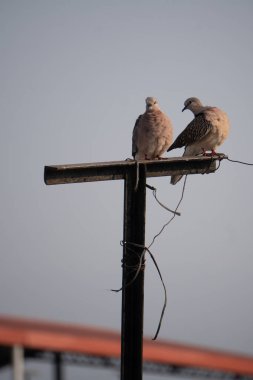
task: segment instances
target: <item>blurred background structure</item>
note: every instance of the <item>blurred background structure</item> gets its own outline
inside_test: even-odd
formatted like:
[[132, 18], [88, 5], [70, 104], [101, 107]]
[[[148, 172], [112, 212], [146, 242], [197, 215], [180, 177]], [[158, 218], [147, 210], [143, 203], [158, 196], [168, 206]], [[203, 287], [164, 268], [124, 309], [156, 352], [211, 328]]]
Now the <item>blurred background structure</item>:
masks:
[[[88, 327], [17, 318], [0, 316], [0, 368], [13, 364], [13, 380], [25, 380], [27, 376], [24, 363], [26, 358], [36, 360], [47, 361], [53, 366], [50, 379], [59, 380], [67, 379], [65, 372], [65, 364], [71, 365], [102, 367], [112, 367], [115, 371], [115, 379], [120, 367], [120, 334], [110, 331]], [[147, 337], [144, 341], [144, 362], [143, 369], [145, 373], [159, 374], [167, 378], [171, 375], [179, 377], [223, 379], [235, 379], [248, 380], [253, 379], [253, 357], [242, 356], [229, 353], [182, 345], [170, 342], [162, 341], [155, 342]]]

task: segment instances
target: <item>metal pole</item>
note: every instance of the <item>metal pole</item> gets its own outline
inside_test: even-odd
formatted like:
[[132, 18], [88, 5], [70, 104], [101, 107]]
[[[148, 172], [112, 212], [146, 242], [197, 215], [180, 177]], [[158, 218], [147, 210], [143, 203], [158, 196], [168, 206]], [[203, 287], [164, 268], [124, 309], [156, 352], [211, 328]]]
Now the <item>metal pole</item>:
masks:
[[12, 354], [13, 372], [13, 380], [24, 380], [24, 350], [22, 346], [16, 345], [14, 345], [12, 350]]
[[55, 373], [54, 379], [57, 380], [63, 380], [63, 375], [62, 360], [62, 356], [60, 352], [56, 352], [54, 355], [54, 375]]
[[124, 234], [123, 257], [122, 302], [121, 353], [121, 380], [142, 380], [143, 329], [144, 284], [144, 258], [142, 261], [142, 268], [137, 278], [129, 285], [135, 274], [140, 261], [140, 257], [144, 248], [139, 248], [128, 243], [134, 243], [145, 246], [145, 217], [146, 195], [146, 169], [144, 164], [139, 164], [138, 188], [135, 192], [136, 178], [137, 171], [136, 167], [130, 168], [127, 172], [125, 180], [124, 201]]

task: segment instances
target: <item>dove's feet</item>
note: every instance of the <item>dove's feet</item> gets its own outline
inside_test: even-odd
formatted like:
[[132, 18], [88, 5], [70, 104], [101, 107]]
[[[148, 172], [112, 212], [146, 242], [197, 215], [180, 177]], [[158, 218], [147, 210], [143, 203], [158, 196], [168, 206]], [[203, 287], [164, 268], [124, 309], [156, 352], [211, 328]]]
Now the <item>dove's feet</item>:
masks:
[[219, 156], [219, 152], [218, 154], [213, 148], [210, 153], [206, 153], [208, 152], [203, 148], [202, 149], [202, 156], [207, 157]]

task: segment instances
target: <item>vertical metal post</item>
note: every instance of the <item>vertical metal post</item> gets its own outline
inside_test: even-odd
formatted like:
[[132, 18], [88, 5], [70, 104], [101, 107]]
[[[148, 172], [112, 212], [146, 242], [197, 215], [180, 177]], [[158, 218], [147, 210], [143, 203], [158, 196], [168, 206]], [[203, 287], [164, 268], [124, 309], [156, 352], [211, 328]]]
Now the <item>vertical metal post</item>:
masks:
[[54, 355], [54, 379], [57, 380], [63, 380], [63, 374], [62, 361], [62, 357], [61, 353], [57, 352]]
[[12, 350], [12, 354], [13, 372], [13, 380], [24, 380], [24, 351], [23, 347], [16, 345], [14, 345]]
[[142, 380], [143, 331], [144, 286], [144, 258], [142, 262], [143, 266], [138, 276], [131, 285], [128, 285], [136, 274], [136, 267], [138, 267], [143, 249], [127, 243], [134, 243], [145, 246], [145, 220], [146, 198], [146, 170], [145, 165], [139, 164], [138, 188], [135, 192], [136, 178], [136, 168], [129, 168], [125, 179], [124, 200], [124, 234], [123, 257], [122, 302], [121, 351], [121, 380]]

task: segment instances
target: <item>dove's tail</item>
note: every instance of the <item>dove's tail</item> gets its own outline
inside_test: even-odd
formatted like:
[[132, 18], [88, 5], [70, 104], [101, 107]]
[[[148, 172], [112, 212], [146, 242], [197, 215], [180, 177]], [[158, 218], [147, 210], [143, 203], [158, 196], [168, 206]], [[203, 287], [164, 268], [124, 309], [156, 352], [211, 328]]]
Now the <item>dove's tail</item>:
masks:
[[183, 176], [184, 175], [173, 175], [175, 176], [171, 176], [171, 182], [169, 182], [173, 185], [177, 184], [177, 182], [179, 182]]

